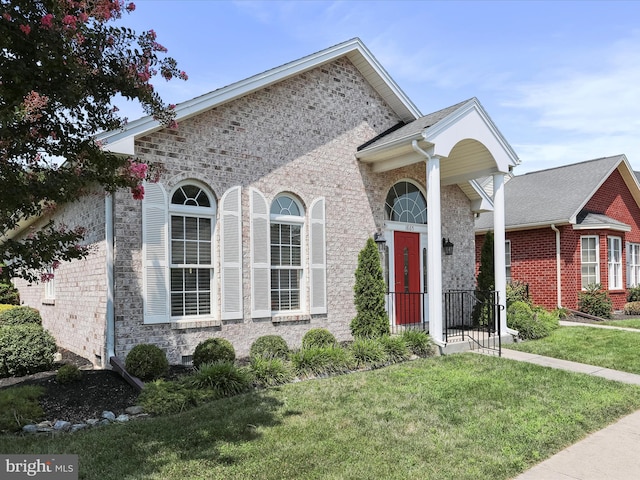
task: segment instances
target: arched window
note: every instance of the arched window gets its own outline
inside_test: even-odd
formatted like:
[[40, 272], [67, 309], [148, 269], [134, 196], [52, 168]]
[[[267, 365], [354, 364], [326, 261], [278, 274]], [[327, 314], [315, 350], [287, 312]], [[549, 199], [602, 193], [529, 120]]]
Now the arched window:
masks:
[[288, 194], [280, 194], [273, 200], [270, 211], [271, 287], [271, 311], [288, 311], [301, 309], [301, 298], [303, 274], [302, 253], [302, 235], [304, 224], [304, 210], [301, 204], [295, 198]]
[[170, 309], [172, 317], [180, 317], [210, 315], [212, 311], [213, 247], [213, 232], [215, 221], [215, 205], [210, 196], [202, 187], [192, 183], [177, 186], [171, 197], [170, 208], [170, 286], [171, 304]]
[[405, 181], [397, 182], [389, 191], [385, 203], [385, 218], [388, 220], [407, 223], [423, 224], [427, 224], [427, 206], [425, 198], [417, 186], [412, 183]]

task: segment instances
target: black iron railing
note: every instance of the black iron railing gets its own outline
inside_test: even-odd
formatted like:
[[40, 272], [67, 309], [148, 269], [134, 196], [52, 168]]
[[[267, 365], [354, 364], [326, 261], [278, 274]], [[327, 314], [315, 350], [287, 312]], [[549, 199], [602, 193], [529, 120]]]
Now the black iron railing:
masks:
[[450, 290], [443, 294], [443, 317], [444, 338], [445, 342], [462, 341], [469, 341], [472, 348], [492, 350], [501, 355], [501, 341], [500, 320], [501, 308], [497, 291]]

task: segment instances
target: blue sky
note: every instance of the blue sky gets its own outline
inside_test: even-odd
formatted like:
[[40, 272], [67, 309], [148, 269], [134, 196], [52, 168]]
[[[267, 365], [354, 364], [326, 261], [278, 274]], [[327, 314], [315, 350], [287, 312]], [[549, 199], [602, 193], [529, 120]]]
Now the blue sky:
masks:
[[[515, 174], [624, 153], [635, 170], [640, 170], [640, 1], [353, 1], [270, 1], [134, 0], [137, 9], [119, 22], [139, 32], [154, 28], [160, 41], [190, 77], [188, 81], [154, 79], [154, 84], [167, 103], [178, 103], [358, 36], [424, 115], [475, 96], [477, 97], [522, 161]], [[130, 104], [122, 110], [131, 120], [139, 117], [142, 112]]]

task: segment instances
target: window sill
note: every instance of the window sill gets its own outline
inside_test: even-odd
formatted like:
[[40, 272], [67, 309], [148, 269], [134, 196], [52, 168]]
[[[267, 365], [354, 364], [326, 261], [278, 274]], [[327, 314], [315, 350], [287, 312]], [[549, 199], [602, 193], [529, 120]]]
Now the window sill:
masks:
[[42, 299], [41, 304], [44, 305], [55, 305], [55, 299], [51, 298], [44, 298], [46, 299]]
[[188, 320], [170, 321], [170, 328], [173, 330], [182, 330], [199, 328], [216, 327], [221, 327], [221, 321], [213, 319], [201, 319], [197, 320]]
[[306, 313], [300, 313], [298, 314], [274, 314], [271, 319], [272, 323], [278, 324], [281, 323], [306, 322], [308, 322], [311, 320], [311, 316]]

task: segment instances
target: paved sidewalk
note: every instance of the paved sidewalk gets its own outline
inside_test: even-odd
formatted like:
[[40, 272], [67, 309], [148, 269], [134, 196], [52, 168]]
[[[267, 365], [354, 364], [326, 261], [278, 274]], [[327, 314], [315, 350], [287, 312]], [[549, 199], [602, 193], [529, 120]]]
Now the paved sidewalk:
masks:
[[[640, 410], [613, 424], [592, 434], [518, 476], [515, 480], [640, 480]], [[589, 365], [506, 349], [502, 349], [502, 356], [509, 359], [537, 364], [543, 366], [592, 375], [626, 383], [640, 385], [640, 375]], [[623, 329], [619, 327], [611, 327], [588, 324], [578, 324], [574, 322], [562, 322], [575, 326]], [[629, 329], [640, 333], [638, 329]]]

